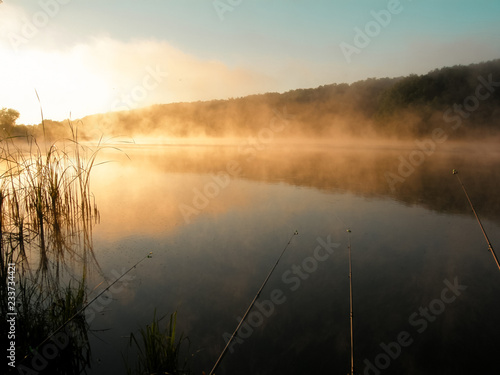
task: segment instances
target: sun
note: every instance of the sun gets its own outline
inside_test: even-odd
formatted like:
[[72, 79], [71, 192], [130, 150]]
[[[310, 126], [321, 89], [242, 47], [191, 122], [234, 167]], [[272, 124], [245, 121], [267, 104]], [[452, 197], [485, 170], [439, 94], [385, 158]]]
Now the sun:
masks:
[[[69, 118], [80, 118], [98, 111], [106, 112], [110, 110], [112, 88], [106, 76], [86, 65], [77, 51], [73, 50], [64, 51], [28, 49], [16, 52], [4, 45], [0, 45], [0, 59], [2, 66], [0, 73], [0, 82], [2, 83], [0, 91], [0, 106], [14, 109], [20, 112], [19, 124], [36, 124], [41, 122], [40, 104], [45, 118], [59, 121]], [[39, 104], [35, 89], [40, 99]]]

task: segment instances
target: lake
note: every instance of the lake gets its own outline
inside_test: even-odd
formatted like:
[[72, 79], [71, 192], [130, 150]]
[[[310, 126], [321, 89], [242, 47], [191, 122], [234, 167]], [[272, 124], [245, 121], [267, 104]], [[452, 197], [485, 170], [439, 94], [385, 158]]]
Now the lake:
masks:
[[[456, 176], [451, 171], [456, 167], [493, 245], [500, 253], [500, 151], [496, 144], [444, 144], [431, 151], [411, 154], [415, 144], [306, 144], [298, 142], [253, 145], [243, 142], [221, 142], [213, 144], [125, 144], [101, 151], [100, 160], [109, 162], [95, 167], [91, 186], [102, 218], [93, 231], [94, 251], [101, 270], [91, 273], [89, 300], [104, 288], [103, 280], [113, 281], [136, 263], [142, 261], [115, 285], [109, 299], [96, 300], [88, 309], [93, 362], [89, 374], [126, 373], [124, 358], [134, 360], [134, 350], [128, 349], [129, 335], [152, 321], [155, 309], [160, 317], [177, 311], [178, 330], [189, 338], [190, 367], [194, 374], [209, 373], [234, 329], [284, 248], [289, 244], [233, 345], [220, 364], [217, 374], [290, 374], [348, 373], [350, 362], [348, 246], [351, 242], [353, 273], [354, 364], [357, 374], [466, 374], [498, 370], [497, 356], [500, 345], [500, 274]], [[153, 251], [152, 258], [142, 259]]]

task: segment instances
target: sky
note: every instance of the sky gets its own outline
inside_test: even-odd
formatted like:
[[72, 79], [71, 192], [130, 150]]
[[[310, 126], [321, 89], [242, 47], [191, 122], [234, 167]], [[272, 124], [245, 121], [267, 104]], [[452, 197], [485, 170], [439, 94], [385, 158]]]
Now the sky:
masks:
[[298, 88], [309, 88], [332, 83], [350, 83], [368, 78], [395, 77], [411, 74], [424, 74], [436, 68], [482, 62], [500, 57], [500, 0], [206, 0], [4, 0], [0, 1], [0, 108], [13, 108], [21, 113], [18, 124], [37, 124], [41, 122], [40, 104], [45, 118], [60, 121], [70, 118], [74, 120], [91, 114], [145, 107], [154, 104], [230, 98], [268, 92], [283, 92]]

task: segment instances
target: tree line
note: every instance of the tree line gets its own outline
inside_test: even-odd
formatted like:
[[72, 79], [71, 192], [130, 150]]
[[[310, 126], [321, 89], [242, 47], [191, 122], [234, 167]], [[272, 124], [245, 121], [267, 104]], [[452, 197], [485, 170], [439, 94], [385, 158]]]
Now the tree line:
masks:
[[[445, 126], [455, 116], [461, 116], [465, 125], [454, 133], [455, 137], [491, 135], [499, 130], [500, 98], [500, 59], [465, 66], [461, 65], [436, 69], [426, 74], [392, 78], [370, 78], [350, 84], [330, 84], [308, 89], [297, 89], [282, 93], [273, 92], [223, 100], [162, 104], [134, 110], [93, 115], [78, 120], [81, 137], [94, 138], [103, 134], [111, 136], [137, 136], [141, 135], [179, 137], [202, 136], [216, 137], [253, 135], [276, 118], [275, 112], [285, 109], [290, 115], [284, 135], [295, 136], [322, 137], [374, 135], [405, 138], [426, 134], [438, 126]], [[14, 134], [37, 130], [40, 126], [29, 127], [14, 124], [19, 114], [13, 110], [4, 108], [0, 114], [0, 125]], [[55, 135], [66, 131], [62, 122], [45, 121], [45, 130]]]

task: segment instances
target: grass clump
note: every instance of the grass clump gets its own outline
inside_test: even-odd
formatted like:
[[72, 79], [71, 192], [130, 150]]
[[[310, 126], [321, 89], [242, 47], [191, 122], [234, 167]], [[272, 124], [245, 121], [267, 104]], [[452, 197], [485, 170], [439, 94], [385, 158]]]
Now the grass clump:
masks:
[[129, 375], [135, 374], [140, 375], [149, 375], [170, 374], [174, 375], [189, 374], [190, 372], [187, 367], [188, 363], [187, 357], [181, 364], [181, 356], [183, 352], [183, 345], [185, 341], [189, 348], [189, 340], [181, 334], [178, 338], [176, 331], [177, 321], [177, 312], [170, 315], [168, 324], [162, 330], [160, 322], [167, 316], [158, 319], [155, 310], [152, 323], [139, 330], [139, 335], [130, 334], [129, 346], [136, 349], [137, 353], [137, 360], [133, 371], [127, 363]]

